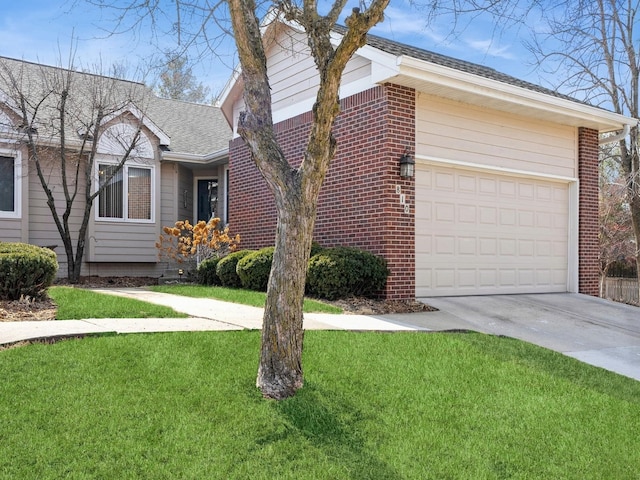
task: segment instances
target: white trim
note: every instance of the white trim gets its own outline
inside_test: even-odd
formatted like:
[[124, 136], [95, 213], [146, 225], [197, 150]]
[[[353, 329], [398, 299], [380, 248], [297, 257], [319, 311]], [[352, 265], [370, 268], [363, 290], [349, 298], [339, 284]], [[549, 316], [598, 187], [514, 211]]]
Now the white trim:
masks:
[[224, 193], [223, 202], [224, 224], [227, 225], [229, 224], [229, 204], [228, 199], [230, 198], [229, 193], [229, 181], [230, 171], [228, 164], [224, 166], [223, 173]]
[[601, 125], [600, 132], [620, 130], [625, 124], [634, 125], [638, 123], [635, 119], [588, 105], [510, 84], [418, 59], [406, 55], [398, 56], [399, 75], [461, 91], [498, 100], [525, 107], [574, 118], [583, 122], [592, 122]]
[[161, 151], [161, 160], [168, 161], [172, 161], [185, 163], [202, 164], [210, 164], [214, 162], [227, 159], [229, 154], [229, 148], [227, 147], [217, 151], [202, 155], [185, 153], [168, 151]]
[[170, 145], [170, 137], [147, 116], [145, 116], [141, 110], [137, 106], [130, 102], [128, 105], [104, 117], [102, 124], [105, 124], [127, 112], [131, 113], [135, 117], [159, 139], [160, 145]]
[[569, 209], [568, 213], [569, 217], [568, 259], [567, 284], [567, 292], [572, 293], [578, 293], [579, 285], [579, 181], [577, 180], [569, 183]]
[[[121, 170], [123, 178], [123, 218], [107, 217], [102, 217], [99, 215], [100, 207], [99, 209], [100, 196], [96, 197], [94, 204], [94, 218], [95, 222], [103, 223], [128, 223], [151, 224], [155, 223], [156, 207], [156, 193], [157, 177], [156, 166], [138, 162], [128, 162], [123, 165]], [[150, 219], [128, 219], [128, 204], [127, 200], [128, 186], [128, 170], [130, 167], [143, 169], [147, 169], [151, 171], [150, 200]], [[94, 184], [97, 189], [99, 183], [99, 165], [117, 165], [119, 162], [108, 159], [96, 159], [94, 171]]]
[[462, 162], [416, 154], [415, 158], [417, 164], [448, 167], [500, 175], [505, 175], [530, 179], [548, 181], [566, 184], [568, 189], [568, 233], [567, 244], [568, 248], [567, 279], [567, 293], [578, 293], [579, 277], [579, 257], [578, 253], [579, 245], [579, 178], [559, 176], [499, 167], [483, 165], [467, 162]]
[[7, 219], [21, 219], [22, 205], [22, 156], [20, 151], [0, 148], [0, 156], [2, 156], [14, 159], [14, 211], [0, 211], [0, 218]]
[[97, 153], [102, 154], [118, 156], [122, 156], [126, 154], [127, 150], [133, 146], [130, 156], [134, 158], [154, 158], [154, 149], [148, 137], [143, 131], [139, 131], [131, 124], [124, 122], [119, 122], [108, 126], [101, 134], [97, 144]]
[[508, 168], [485, 165], [468, 162], [457, 161], [417, 154], [415, 156], [416, 163], [425, 164], [449, 166], [453, 168], [459, 168], [468, 170], [483, 171], [489, 173], [494, 173], [527, 178], [538, 179], [563, 183], [577, 182], [578, 179], [574, 177], [568, 177], [534, 172]]
[[213, 180], [217, 181], [218, 185], [218, 196], [217, 198], [219, 202], [220, 181], [217, 174], [213, 175], [205, 175], [193, 176], [193, 185], [192, 189], [193, 193], [193, 199], [194, 199], [192, 207], [193, 212], [192, 215], [194, 226], [197, 222], [198, 206], [199, 201], [198, 194], [198, 180]]

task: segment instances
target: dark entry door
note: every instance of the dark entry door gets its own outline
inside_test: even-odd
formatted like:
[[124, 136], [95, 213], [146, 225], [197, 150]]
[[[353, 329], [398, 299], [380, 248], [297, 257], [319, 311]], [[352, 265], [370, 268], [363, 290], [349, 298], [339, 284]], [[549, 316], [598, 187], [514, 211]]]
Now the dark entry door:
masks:
[[196, 221], [202, 220], [207, 221], [216, 216], [216, 212], [218, 191], [218, 184], [217, 179], [207, 179], [201, 180], [199, 179], [197, 183], [197, 196], [198, 200], [197, 205], [197, 217]]

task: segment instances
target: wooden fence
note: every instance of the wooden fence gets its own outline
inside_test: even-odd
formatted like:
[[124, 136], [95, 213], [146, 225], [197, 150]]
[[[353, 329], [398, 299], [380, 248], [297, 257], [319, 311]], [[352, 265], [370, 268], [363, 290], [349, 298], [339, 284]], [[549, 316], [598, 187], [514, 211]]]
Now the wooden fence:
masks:
[[640, 305], [639, 290], [638, 280], [631, 278], [617, 278], [609, 277], [605, 279], [603, 290], [603, 297], [615, 301], [635, 305]]

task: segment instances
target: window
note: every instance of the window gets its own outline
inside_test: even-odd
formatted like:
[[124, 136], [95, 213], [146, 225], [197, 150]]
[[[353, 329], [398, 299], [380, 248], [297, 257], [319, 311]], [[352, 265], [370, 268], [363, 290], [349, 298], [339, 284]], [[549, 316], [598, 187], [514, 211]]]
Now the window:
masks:
[[153, 168], [147, 167], [125, 165], [121, 170], [117, 171], [117, 166], [110, 164], [98, 164], [98, 185], [104, 188], [98, 199], [98, 218], [103, 220], [110, 219], [124, 221], [134, 221], [138, 222], [153, 221], [152, 213], [153, 209]]
[[9, 156], [0, 151], [0, 217], [7, 218], [18, 218], [20, 215], [19, 209], [20, 187], [20, 159], [19, 155], [15, 156]]

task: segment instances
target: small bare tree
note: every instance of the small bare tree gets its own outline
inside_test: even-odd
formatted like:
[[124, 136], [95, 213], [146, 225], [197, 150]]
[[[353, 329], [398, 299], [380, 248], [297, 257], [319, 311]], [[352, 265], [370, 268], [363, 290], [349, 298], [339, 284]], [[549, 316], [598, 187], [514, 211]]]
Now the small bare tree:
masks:
[[606, 280], [612, 266], [621, 263], [626, 265], [635, 263], [636, 251], [629, 206], [626, 200], [626, 183], [623, 176], [619, 174], [619, 166], [613, 159], [608, 158], [601, 161], [600, 168], [599, 223], [600, 267], [601, 282], [600, 297], [604, 296], [604, 288]]
[[[0, 62], [0, 88], [16, 120], [14, 124], [19, 144], [27, 147], [29, 167], [34, 169], [45, 196], [52, 217], [63, 244], [67, 262], [67, 273], [70, 283], [77, 283], [80, 279], [88, 228], [93, 204], [111, 181], [120, 172], [127, 161], [136, 157], [142, 123], [140, 118], [124, 113], [131, 107], [144, 105], [145, 88], [140, 84], [120, 81], [106, 76], [75, 72], [72, 68], [55, 68], [2, 58]], [[124, 153], [102, 181], [96, 184], [94, 178], [99, 142], [103, 135], [108, 135], [111, 143], [116, 142]], [[130, 126], [126, 133], [117, 128], [109, 128], [122, 115], [126, 116]]]

